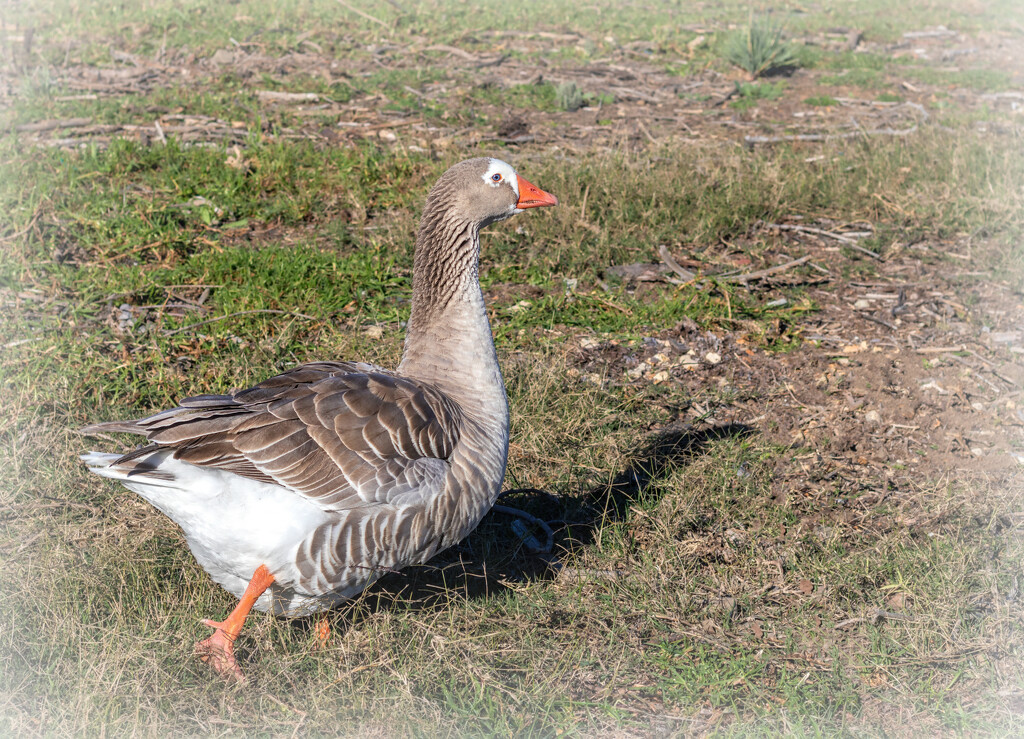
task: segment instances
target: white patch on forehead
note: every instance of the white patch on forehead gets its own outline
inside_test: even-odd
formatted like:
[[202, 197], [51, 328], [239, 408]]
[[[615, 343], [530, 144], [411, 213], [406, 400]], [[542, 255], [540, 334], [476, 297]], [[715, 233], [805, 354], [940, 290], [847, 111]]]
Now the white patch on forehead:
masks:
[[[518, 200], [519, 196], [518, 180], [515, 171], [510, 165], [503, 161], [495, 159], [491, 159], [489, 169], [482, 175], [482, 179], [488, 184], [495, 187], [499, 186], [504, 183], [508, 183], [512, 188]], [[495, 173], [501, 176], [499, 180], [494, 179]]]

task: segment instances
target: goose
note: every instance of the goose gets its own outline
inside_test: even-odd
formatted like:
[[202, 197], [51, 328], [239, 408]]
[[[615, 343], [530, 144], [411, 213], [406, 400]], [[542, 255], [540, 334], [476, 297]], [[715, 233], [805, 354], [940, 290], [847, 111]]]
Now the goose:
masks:
[[509, 164], [493, 158], [475, 158], [454, 165], [441, 176], [427, 196], [415, 245], [411, 310], [400, 365], [393, 371], [362, 362], [324, 361], [302, 364], [247, 389], [186, 398], [176, 407], [137, 420], [104, 422], [84, 427], [82, 433], [121, 432], [144, 436], [148, 444], [125, 454], [90, 452], [81, 457], [93, 473], [118, 481], [178, 524], [193, 555], [215, 582], [240, 599], [225, 621], [203, 620], [215, 632], [195, 646], [197, 655], [223, 677], [244, 680], [233, 647], [252, 608], [290, 618], [326, 610], [358, 594], [382, 574], [424, 562], [469, 534], [495, 502], [506, 470], [509, 439], [509, 407], [478, 278], [479, 229], [531, 208], [558, 205], [558, 199], [519, 176]]

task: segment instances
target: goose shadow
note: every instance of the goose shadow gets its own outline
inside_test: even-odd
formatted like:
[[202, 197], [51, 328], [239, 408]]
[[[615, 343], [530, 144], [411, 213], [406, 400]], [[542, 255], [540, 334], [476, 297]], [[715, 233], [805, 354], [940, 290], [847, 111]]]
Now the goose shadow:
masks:
[[[626, 519], [631, 506], [642, 498], [649, 502], [659, 489], [657, 482], [703, 453], [709, 445], [719, 440], [747, 438], [755, 429], [739, 422], [710, 426], [669, 428], [647, 437], [627, 457], [630, 462], [607, 483], [560, 496], [535, 488], [512, 489], [502, 495], [502, 504], [519, 508], [548, 523], [554, 535], [550, 554], [530, 552], [511, 526], [516, 517], [498, 510], [491, 511], [468, 538], [423, 565], [384, 575], [353, 601], [339, 610], [349, 627], [383, 609], [441, 610], [457, 599], [475, 600], [508, 591], [514, 584], [556, 577], [557, 563], [594, 541], [602, 525]], [[539, 539], [544, 535], [534, 527]]]

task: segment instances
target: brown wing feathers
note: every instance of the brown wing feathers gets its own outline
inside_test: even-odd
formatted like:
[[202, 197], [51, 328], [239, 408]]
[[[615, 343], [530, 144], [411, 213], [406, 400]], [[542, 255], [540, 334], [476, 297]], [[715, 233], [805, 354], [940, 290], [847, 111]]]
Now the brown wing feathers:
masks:
[[[349, 499], [363, 488], [376, 499], [393, 487], [404, 487], [402, 474], [414, 472], [409, 463], [424, 458], [447, 459], [457, 442], [461, 416], [458, 406], [439, 391], [358, 363], [314, 363], [277, 375], [253, 387], [227, 395], [205, 395], [183, 400], [179, 407], [133, 422], [115, 422], [87, 427], [86, 432], [113, 431], [143, 434], [158, 446], [174, 448], [174, 457], [193, 464], [221, 469], [262, 481], [274, 480], [315, 500], [325, 507], [352, 505]], [[121, 459], [138, 456], [138, 451]]]

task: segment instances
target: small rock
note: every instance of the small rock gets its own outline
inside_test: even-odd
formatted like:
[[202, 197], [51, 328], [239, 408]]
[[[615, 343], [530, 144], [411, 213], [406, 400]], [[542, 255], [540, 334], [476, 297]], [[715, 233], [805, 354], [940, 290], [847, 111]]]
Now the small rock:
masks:
[[601, 343], [592, 337], [584, 336], [579, 340], [579, 346], [583, 349], [587, 349], [596, 348]]
[[636, 379], [642, 376], [649, 368], [647, 364], [642, 362], [635, 367], [626, 371], [627, 376], [633, 379]]
[[709, 352], [705, 354], [704, 359], [708, 364], [715, 365], [719, 364], [723, 360], [720, 354], [716, 352]]
[[235, 53], [226, 49], [219, 49], [214, 53], [210, 59], [211, 63], [218, 66], [234, 64], [235, 62]]
[[660, 384], [666, 382], [670, 379], [671, 375], [666, 371], [659, 371], [651, 376], [651, 381], [655, 384]]
[[872, 424], [879, 424], [881, 420], [880, 414], [875, 410], [869, 410], [865, 415], [865, 421]]
[[871, 309], [871, 302], [866, 299], [858, 299], [854, 304], [854, 308], [860, 310]]

